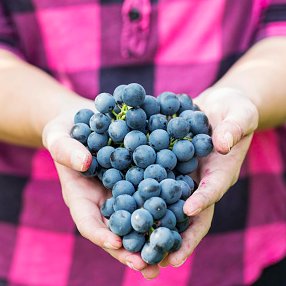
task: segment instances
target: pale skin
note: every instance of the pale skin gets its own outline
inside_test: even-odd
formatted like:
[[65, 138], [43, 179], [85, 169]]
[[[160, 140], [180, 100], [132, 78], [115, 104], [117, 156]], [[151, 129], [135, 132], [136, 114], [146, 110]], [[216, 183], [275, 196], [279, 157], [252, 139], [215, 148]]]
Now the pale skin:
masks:
[[[116, 259], [132, 268], [141, 272], [145, 278], [150, 279], [157, 277], [160, 270], [159, 266], [147, 266], [137, 254], [132, 254], [122, 249], [121, 239], [109, 231], [98, 209], [110, 194], [95, 179], [88, 179], [80, 175], [78, 171], [83, 171], [87, 169], [91, 161], [91, 155], [81, 144], [70, 138], [69, 134], [72, 124], [73, 116], [77, 110], [84, 107], [94, 109], [94, 105], [92, 101], [83, 98], [71, 91], [66, 89], [53, 79], [38, 69], [22, 61], [11, 53], [4, 51], [0, 51], [0, 106], [6, 108], [1, 108], [0, 117], [0, 140], [11, 143], [29, 146], [47, 148], [55, 161], [61, 182], [64, 201], [69, 208], [73, 219], [81, 234], [95, 244], [103, 248]], [[187, 201], [184, 207], [185, 214], [192, 216], [192, 223], [188, 230], [183, 234], [183, 243], [180, 250], [166, 257], [161, 266], [179, 266], [186, 260], [209, 230], [213, 215], [215, 204], [237, 180], [241, 166], [250, 144], [253, 132], [259, 129], [269, 128], [281, 125], [286, 121], [286, 114], [285, 110], [286, 102], [286, 38], [277, 37], [260, 41], [249, 50], [230, 70], [220, 81], [197, 97], [195, 101], [208, 116], [213, 128], [213, 139], [215, 150], [211, 155], [203, 160], [200, 169], [195, 175], [200, 181], [199, 189]]]

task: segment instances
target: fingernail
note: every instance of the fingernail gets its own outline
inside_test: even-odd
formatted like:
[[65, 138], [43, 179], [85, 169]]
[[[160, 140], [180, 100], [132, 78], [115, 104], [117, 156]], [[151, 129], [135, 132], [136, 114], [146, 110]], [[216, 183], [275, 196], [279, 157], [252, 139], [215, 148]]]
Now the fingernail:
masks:
[[180, 263], [172, 266], [175, 267], [176, 267], [176, 268], [181, 266], [186, 262], [187, 258], [186, 258]]
[[136, 271], [140, 271], [139, 270], [135, 268], [132, 262], [126, 262], [127, 266], [131, 269]]
[[234, 141], [233, 138], [232, 134], [229, 132], [227, 132], [224, 136], [224, 138], [227, 144], [228, 150], [229, 152], [233, 146]]
[[104, 242], [104, 247], [110, 249], [117, 249], [119, 248], [113, 245], [109, 242]]
[[74, 169], [82, 171], [86, 169], [86, 164], [88, 156], [87, 154], [81, 151], [77, 150], [75, 151], [74, 151], [71, 157], [71, 162], [72, 166]]
[[190, 216], [194, 216], [201, 212], [202, 210], [202, 208], [194, 209], [191, 208], [188, 212], [189, 217]]

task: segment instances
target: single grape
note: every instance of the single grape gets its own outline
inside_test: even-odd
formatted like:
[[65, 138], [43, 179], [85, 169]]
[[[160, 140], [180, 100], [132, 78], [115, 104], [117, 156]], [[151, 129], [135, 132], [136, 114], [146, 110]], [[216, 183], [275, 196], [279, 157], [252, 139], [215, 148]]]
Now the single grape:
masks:
[[139, 108], [131, 108], [133, 109], [129, 109], [126, 114], [126, 122], [129, 127], [133, 129], [140, 129], [145, 127], [147, 117], [146, 114], [143, 109]]
[[113, 205], [115, 200], [114, 197], [110, 197], [112, 198], [107, 199], [101, 207], [101, 213], [105, 218], [109, 219], [110, 217], [114, 212], [114, 210]]
[[159, 227], [152, 232], [150, 238], [150, 244], [157, 247], [158, 248], [162, 249], [165, 252], [167, 252], [173, 247], [174, 243], [174, 238], [172, 234], [172, 231], [168, 228], [163, 227]]
[[156, 129], [150, 134], [149, 139], [149, 145], [155, 149], [157, 151], [164, 149], [168, 149], [170, 140], [168, 132], [162, 129]]
[[176, 218], [174, 214], [171, 210], [167, 209], [166, 212], [166, 213], [159, 221], [158, 219], [157, 225], [160, 227], [164, 227], [168, 228], [172, 230], [175, 228], [176, 224]]
[[74, 122], [75, 124], [80, 123], [84, 123], [88, 125], [91, 117], [95, 114], [94, 113], [92, 110], [88, 109], [81, 109], [75, 114], [74, 118]]
[[187, 140], [178, 140], [174, 145], [172, 150], [173, 152], [176, 156], [179, 162], [184, 162], [188, 161], [193, 158], [195, 151], [195, 149], [192, 143], [193, 142], [191, 142]]
[[173, 247], [168, 251], [170, 252], [174, 252], [180, 249], [180, 248], [182, 244], [182, 239], [181, 235], [177, 232], [176, 231], [172, 231], [172, 233], [174, 241]]
[[189, 118], [193, 117], [194, 111], [195, 110], [186, 110], [179, 114], [179, 117], [181, 117], [188, 121], [189, 119]]
[[125, 179], [130, 182], [136, 187], [138, 186], [140, 182], [144, 179], [144, 169], [140, 168], [136, 166], [129, 168], [125, 176]]
[[127, 134], [124, 139], [124, 147], [128, 150], [132, 152], [139, 146], [142, 145], [146, 145], [147, 143], [147, 138], [145, 134], [140, 131], [136, 130], [133, 130], [128, 133]]
[[188, 218], [186, 214], [184, 213], [183, 208], [185, 201], [181, 200], [178, 200], [177, 202], [168, 206], [168, 209], [172, 211], [174, 214], [176, 218], [177, 224], [178, 226], [178, 222], [182, 222]]
[[167, 173], [166, 171], [161, 165], [157, 164], [152, 164], [147, 167], [144, 172], [144, 179], [151, 178], [155, 179], [156, 181], [160, 182], [165, 179], [167, 178]]
[[137, 204], [138, 208], [139, 208], [143, 207], [145, 200], [141, 197], [139, 192], [137, 191], [135, 191], [134, 195], [133, 193], [133, 198], [134, 198]]
[[107, 145], [108, 141], [108, 135], [105, 133], [101, 134], [94, 132], [93, 132], [88, 136], [87, 140], [87, 144], [91, 152], [96, 152], [100, 150], [102, 148]]
[[136, 129], [139, 131], [145, 134], [146, 136], [148, 132], [149, 134], [148, 124], [148, 120], [146, 120], [145, 124], [142, 128]]
[[109, 111], [113, 110], [113, 109], [115, 106], [115, 100], [111, 94], [107, 93], [100, 93], [95, 99], [95, 106], [98, 111], [102, 113], [106, 113]]
[[161, 189], [160, 185], [156, 180], [151, 178], [147, 178], [140, 182], [138, 186], [138, 191], [141, 197], [145, 200], [146, 200], [152, 197], [156, 197], [160, 196]]
[[156, 98], [152, 96], [148, 95], [146, 95], [143, 105], [141, 107], [145, 112], [148, 119], [151, 116], [160, 112], [160, 105]]
[[200, 157], [204, 157], [210, 154], [213, 149], [213, 146], [212, 139], [209, 135], [205, 134], [199, 134], [195, 136], [194, 136], [192, 140], [195, 150], [195, 154]]
[[110, 158], [111, 154], [115, 149], [111, 146], [105, 146], [99, 150], [97, 154], [97, 158], [99, 165], [100, 165], [104, 168], [111, 168]]
[[117, 148], [111, 153], [110, 160], [111, 166], [116, 169], [120, 170], [124, 170], [128, 168], [131, 163], [132, 159], [130, 152], [127, 149], [120, 147], [118, 148]]
[[153, 148], [147, 145], [141, 145], [136, 148], [133, 153], [133, 160], [137, 167], [144, 168], [144, 169], [150, 165], [156, 162], [156, 154]]
[[180, 222], [177, 222], [176, 227], [179, 233], [181, 233], [188, 229], [188, 228], [190, 225], [190, 219], [189, 217], [184, 220]]
[[146, 94], [145, 90], [140, 84], [136, 83], [131, 83], [124, 87], [122, 95], [123, 102], [129, 106], [133, 107], [137, 107], [143, 104], [145, 99]]
[[[158, 164], [165, 168], [167, 170], [173, 170], [175, 167], [177, 163], [177, 158], [176, 156], [171, 150], [167, 149], [161, 149], [157, 154], [156, 160], [156, 164]], [[168, 173], [167, 176], [168, 178]]]
[[150, 212], [154, 219], [155, 220], [161, 219], [166, 213], [167, 209], [167, 206], [165, 202], [162, 198], [158, 197], [152, 197], [144, 202], [144, 209], [148, 210]]
[[167, 178], [174, 179], [175, 179], [175, 175], [173, 171], [167, 170]]
[[172, 119], [168, 122], [167, 129], [167, 130], [170, 136], [177, 139], [181, 139], [185, 137], [188, 134], [189, 130], [189, 123], [183, 118], [181, 117], [177, 117]]
[[178, 185], [179, 184], [182, 191], [182, 194], [180, 199], [185, 200], [187, 200], [189, 198], [192, 193], [192, 189], [190, 187], [185, 181], [181, 180], [177, 180]]
[[98, 164], [97, 158], [94, 156], [92, 156], [92, 161], [88, 169], [84, 172], [82, 172], [83, 175], [87, 177], [92, 177], [96, 176], [97, 172]]
[[161, 95], [159, 100], [160, 104], [160, 112], [165, 115], [172, 115], [176, 113], [179, 110], [180, 106], [180, 102], [176, 95], [177, 94], [175, 94], [171, 92], [166, 92]]
[[134, 186], [128, 181], [124, 180], [120, 180], [113, 186], [112, 190], [112, 194], [115, 199], [117, 196], [125, 194], [132, 195], [134, 194], [135, 190]]
[[207, 117], [204, 112], [200, 111], [193, 111], [187, 110], [189, 111], [185, 111], [181, 114], [179, 115], [189, 122], [190, 128], [190, 130], [194, 135], [203, 133], [204, 134], [208, 134], [209, 130], [209, 122]]
[[112, 232], [120, 236], [123, 236], [127, 234], [132, 230], [131, 221], [131, 215], [128, 211], [124, 210], [121, 210], [114, 212], [111, 216], [109, 220], [109, 227]]
[[134, 253], [139, 252], [143, 247], [145, 243], [146, 239], [145, 240], [145, 235], [137, 232], [135, 231], [133, 231], [128, 234], [124, 236], [122, 240], [123, 246], [126, 250], [131, 252]]
[[166, 116], [165, 116], [161, 114], [155, 114], [150, 117], [148, 123], [148, 128], [150, 132], [155, 131], [153, 130], [160, 129], [167, 130], [167, 124], [168, 122]]
[[186, 110], [192, 110], [193, 108], [193, 102], [191, 97], [186, 94], [178, 94], [177, 96], [179, 100], [180, 104], [180, 107], [178, 111], [179, 114]]
[[201, 111], [200, 107], [196, 104], [193, 104], [193, 108], [191, 108], [195, 111]]
[[131, 216], [131, 224], [134, 230], [140, 233], [146, 233], [150, 229], [153, 224], [153, 218], [149, 211], [148, 211], [144, 209], [138, 209], [134, 211]]
[[114, 97], [116, 103], [121, 105], [122, 104], [123, 104], [122, 96], [124, 89], [127, 86], [123, 84], [124, 85], [120, 85], [116, 87], [113, 93], [113, 97]]
[[105, 173], [107, 169], [99, 167], [98, 166], [97, 175], [98, 179], [101, 181], [102, 181], [104, 173]]
[[145, 244], [142, 249], [141, 254], [141, 256], [142, 260], [146, 262], [147, 264], [152, 265], [156, 264], [163, 260], [165, 253], [162, 249], [152, 245], [149, 243], [145, 243]]
[[176, 180], [182, 180], [187, 183], [190, 187], [192, 191], [195, 189], [195, 184], [193, 180], [190, 176], [186, 175], [180, 175], [176, 177]]
[[164, 179], [160, 184], [161, 188], [161, 192], [160, 196], [164, 199], [167, 204], [172, 204], [178, 201], [180, 198], [182, 194], [182, 189], [181, 191], [180, 185], [176, 180], [170, 179]]
[[111, 122], [110, 118], [104, 114], [100, 113], [95, 113], [90, 119], [89, 125], [90, 125], [91, 130], [96, 132], [97, 133], [105, 133], [108, 129]]
[[121, 210], [125, 210], [129, 212], [129, 213], [133, 213], [137, 208], [137, 205], [135, 199], [131, 196], [127, 194], [123, 194], [116, 197], [114, 202], [113, 207], [115, 211]]
[[89, 136], [91, 132], [90, 128], [87, 124], [83, 123], [76, 123], [72, 128], [70, 133], [71, 137], [80, 142], [83, 144], [86, 144]]
[[109, 189], [112, 189], [116, 182], [123, 180], [123, 175], [119, 170], [112, 168], [105, 171], [102, 178], [102, 182], [105, 187]]
[[181, 173], [181, 174], [186, 175], [196, 170], [198, 166], [198, 161], [197, 157], [193, 157], [192, 159], [186, 162], [178, 162], [177, 167], [176, 165], [176, 170]]
[[119, 143], [123, 142], [124, 138], [129, 131], [129, 129], [125, 121], [123, 120], [115, 120], [115, 121], [111, 123], [108, 129], [108, 133], [113, 142], [118, 143]]

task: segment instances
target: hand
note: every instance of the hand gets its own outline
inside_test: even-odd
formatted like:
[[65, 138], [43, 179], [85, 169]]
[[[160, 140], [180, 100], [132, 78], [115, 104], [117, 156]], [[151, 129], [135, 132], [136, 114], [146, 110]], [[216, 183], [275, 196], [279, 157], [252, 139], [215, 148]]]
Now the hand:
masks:
[[[108, 229], [106, 219], [100, 214], [100, 208], [106, 199], [111, 196], [111, 192], [104, 188], [97, 178], [87, 178], [81, 175], [79, 172], [87, 170], [91, 162], [92, 157], [88, 150], [79, 142], [71, 138], [69, 133], [73, 125], [73, 117], [77, 110], [84, 107], [78, 107], [76, 109], [72, 108], [69, 112], [59, 116], [47, 124], [43, 133], [43, 141], [44, 145], [50, 152], [55, 162], [62, 188], [63, 197], [66, 204], [69, 207], [71, 215], [81, 235], [100, 247], [122, 263], [127, 265], [131, 268], [141, 271], [145, 278], [151, 278], [157, 276], [159, 271], [159, 266], [149, 266], [141, 259], [140, 255], [131, 253], [122, 248], [122, 242], [120, 237], [114, 234]], [[90, 106], [86, 107], [93, 109]]]
[[228, 88], [219, 89], [209, 89], [194, 100], [207, 115], [213, 128], [213, 135], [214, 151], [207, 157], [202, 159], [200, 163], [200, 168], [194, 175], [200, 183], [198, 188], [190, 198], [186, 202], [184, 206], [184, 211], [188, 216], [192, 216], [192, 222], [190, 226], [183, 234], [183, 242], [180, 250], [166, 257], [160, 266], [166, 266], [170, 264], [174, 266], [180, 266], [192, 253], [196, 247], [209, 230], [213, 216], [215, 203], [220, 200], [225, 193], [237, 180], [239, 176], [241, 166], [248, 150], [254, 130], [258, 127], [258, 113], [256, 108], [249, 98], [242, 94], [240, 91]]

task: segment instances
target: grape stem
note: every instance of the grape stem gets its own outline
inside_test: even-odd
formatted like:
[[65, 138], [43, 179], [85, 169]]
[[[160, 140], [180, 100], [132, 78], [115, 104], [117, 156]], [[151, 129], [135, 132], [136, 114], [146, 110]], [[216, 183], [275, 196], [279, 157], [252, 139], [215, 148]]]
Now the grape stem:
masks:
[[126, 116], [127, 111], [132, 107], [130, 107], [125, 104], [123, 104], [121, 108], [119, 113], [117, 114], [116, 115], [116, 119], [119, 120], [123, 120], [127, 117]]

